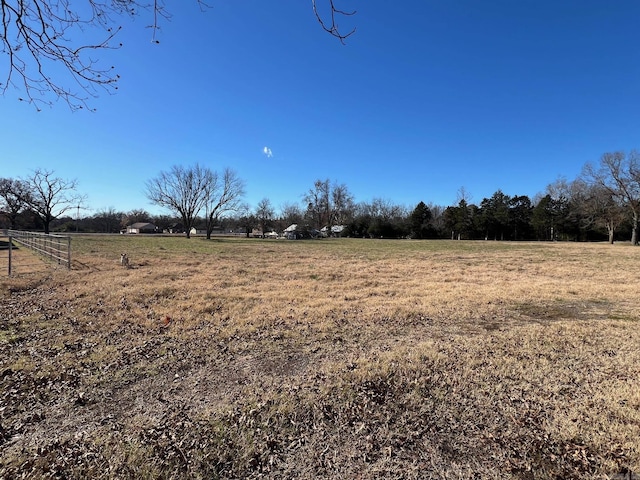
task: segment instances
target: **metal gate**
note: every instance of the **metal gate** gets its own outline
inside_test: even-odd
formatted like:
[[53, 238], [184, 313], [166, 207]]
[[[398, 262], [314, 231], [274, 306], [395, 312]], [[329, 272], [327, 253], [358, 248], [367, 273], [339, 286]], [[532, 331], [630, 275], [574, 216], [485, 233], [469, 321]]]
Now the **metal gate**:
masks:
[[71, 237], [69, 236], [22, 231], [11, 230], [7, 230], [3, 239], [0, 239], [0, 248], [6, 251], [7, 265], [7, 271], [9, 276], [16, 272], [16, 267], [25, 267], [25, 256], [16, 254], [16, 247], [19, 249], [23, 247], [35, 253], [40, 257], [48, 261], [52, 262], [70, 269], [71, 267]]

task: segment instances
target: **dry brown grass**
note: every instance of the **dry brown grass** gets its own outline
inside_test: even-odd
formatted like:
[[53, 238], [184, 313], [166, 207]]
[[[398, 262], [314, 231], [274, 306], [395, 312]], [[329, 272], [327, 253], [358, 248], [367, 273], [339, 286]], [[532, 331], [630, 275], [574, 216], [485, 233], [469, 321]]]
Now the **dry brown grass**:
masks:
[[[190, 239], [163, 237], [93, 237], [74, 238], [74, 270], [0, 280], [0, 477], [97, 478], [605, 478], [640, 469], [640, 309], [638, 272], [640, 250], [626, 245], [335, 240], [307, 242]], [[132, 269], [118, 265], [121, 252], [130, 254]]]

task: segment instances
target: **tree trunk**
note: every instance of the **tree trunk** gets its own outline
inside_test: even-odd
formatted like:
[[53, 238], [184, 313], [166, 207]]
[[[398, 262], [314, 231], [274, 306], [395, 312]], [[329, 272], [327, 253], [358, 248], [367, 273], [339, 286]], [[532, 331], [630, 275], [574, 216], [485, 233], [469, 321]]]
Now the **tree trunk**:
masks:
[[214, 226], [217, 220], [217, 217], [214, 218], [215, 213], [215, 209], [213, 212], [208, 214], [206, 218], [207, 219], [206, 224], [206, 239], [209, 240], [211, 239], [211, 236], [214, 229]]
[[640, 212], [637, 210], [632, 208], [632, 220], [631, 218], [632, 225], [631, 244], [633, 245], [637, 245], [638, 243], [638, 237], [637, 233], [639, 220], [639, 214]]

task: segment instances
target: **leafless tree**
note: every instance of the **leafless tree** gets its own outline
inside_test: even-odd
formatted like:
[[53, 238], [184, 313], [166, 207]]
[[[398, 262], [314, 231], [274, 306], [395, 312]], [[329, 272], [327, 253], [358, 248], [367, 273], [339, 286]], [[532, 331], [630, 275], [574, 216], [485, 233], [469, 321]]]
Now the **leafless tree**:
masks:
[[207, 186], [205, 192], [205, 201], [206, 219], [207, 239], [210, 239], [214, 228], [217, 222], [227, 213], [238, 211], [242, 205], [242, 198], [245, 192], [243, 180], [239, 178], [236, 172], [230, 168], [226, 168], [223, 172], [221, 176], [213, 172], [213, 177]]
[[562, 200], [569, 201], [572, 197], [572, 190], [574, 187], [573, 182], [569, 182], [564, 176], [560, 176], [553, 182], [547, 185], [545, 189], [546, 194], [550, 195], [554, 200]]
[[329, 223], [335, 225], [344, 225], [350, 221], [353, 216], [354, 209], [355, 207], [353, 195], [349, 192], [348, 187], [344, 184], [340, 184], [338, 185], [334, 185], [331, 192], [331, 203], [330, 207], [331, 213]]
[[280, 206], [279, 221], [279, 229], [283, 230], [287, 228], [293, 224], [300, 224], [303, 219], [303, 213], [299, 205], [295, 203], [286, 202]]
[[444, 212], [446, 207], [429, 202], [427, 205], [430, 210], [432, 214], [432, 222], [433, 227], [437, 232], [444, 231], [445, 226], [444, 223]]
[[369, 214], [373, 217], [377, 217], [386, 221], [405, 217], [409, 214], [407, 207], [398, 204], [394, 204], [391, 200], [377, 197], [372, 200], [370, 204], [368, 204], [369, 210]]
[[456, 199], [456, 203], [460, 205], [460, 202], [464, 202], [466, 204], [470, 204], [473, 198], [473, 197], [469, 191], [463, 186], [462, 186], [457, 190]]
[[8, 178], [0, 178], [0, 209], [9, 220], [10, 229], [15, 229], [18, 216], [24, 209], [28, 207], [26, 200], [28, 197], [27, 187], [22, 181]]
[[114, 207], [110, 206], [111, 207], [104, 208], [98, 211], [93, 215], [93, 219], [98, 231], [109, 233], [117, 232], [120, 226], [120, 221], [123, 215], [123, 213], [116, 210]]
[[[101, 51], [118, 48], [123, 45], [115, 40], [121, 28], [116, 21], [123, 16], [134, 16], [145, 13], [151, 15], [152, 40], [157, 44], [156, 33], [162, 19], [169, 17], [164, 0], [87, 0], [83, 3], [70, 0], [0, 0], [2, 23], [0, 27], [0, 50], [6, 57], [5, 64], [6, 76], [0, 82], [0, 91], [6, 93], [10, 87], [22, 92], [21, 101], [27, 101], [39, 109], [44, 105], [51, 105], [53, 100], [62, 99], [73, 109], [91, 108], [89, 102], [103, 92], [114, 93], [119, 76], [114, 67], [98, 60]], [[312, 0], [313, 11], [322, 28], [342, 42], [353, 33], [354, 29], [345, 34], [338, 27], [337, 18], [356, 14], [336, 8], [334, 0], [322, 0], [328, 2], [328, 8], [319, 9], [317, 0]], [[205, 0], [194, 0], [203, 8], [207, 7]]]
[[143, 209], [133, 209], [121, 215], [120, 225], [121, 229], [125, 229], [126, 227], [135, 223], [142, 222], [150, 222], [151, 218], [150, 213]]
[[370, 202], [366, 202], [362, 203], [357, 206], [358, 215], [367, 219], [368, 227], [362, 233], [377, 238], [381, 237], [396, 238], [403, 235], [403, 231], [404, 225], [409, 214], [409, 210], [406, 206], [395, 204], [390, 200], [382, 198], [375, 198]]
[[36, 169], [31, 175], [23, 179], [22, 182], [26, 187], [23, 199], [31, 210], [42, 220], [46, 234], [50, 234], [50, 225], [51, 221], [68, 211], [82, 204], [85, 200], [85, 196], [76, 192], [77, 186], [77, 180], [67, 180], [59, 177], [55, 177], [53, 171], [42, 169]]
[[256, 208], [255, 215], [261, 229], [263, 237], [273, 219], [275, 212], [273, 206], [268, 198], [263, 198], [258, 204]]
[[316, 180], [313, 187], [302, 197], [307, 206], [307, 214], [310, 218], [314, 226], [319, 230], [325, 227], [327, 228], [327, 234], [331, 235], [333, 225], [344, 225], [353, 215], [355, 207], [353, 197], [345, 184], [332, 183], [328, 180]]
[[584, 184], [585, 186], [579, 207], [583, 216], [583, 227], [588, 228], [592, 226], [604, 227], [607, 231], [609, 243], [613, 244], [616, 229], [628, 218], [624, 205], [606, 189], [599, 185], [592, 185]]
[[620, 152], [606, 153], [601, 158], [598, 166], [588, 163], [583, 170], [583, 178], [590, 183], [599, 186], [609, 193], [615, 200], [621, 202], [628, 210], [631, 217], [632, 227], [631, 244], [638, 245], [638, 226], [640, 219], [640, 155], [635, 150], [627, 154]]
[[303, 199], [307, 206], [307, 214], [310, 218], [313, 226], [319, 230], [326, 224], [330, 223], [330, 182], [327, 178], [326, 180], [316, 180], [313, 187], [304, 194]]
[[238, 224], [245, 232], [246, 238], [250, 238], [251, 233], [257, 222], [250, 205], [245, 202], [240, 202], [235, 209], [235, 213], [237, 217]]
[[206, 205], [208, 200], [207, 193], [214, 179], [214, 173], [209, 169], [196, 164], [194, 167], [174, 166], [167, 172], [162, 172], [156, 177], [146, 182], [146, 197], [154, 204], [169, 209], [180, 216], [186, 231], [186, 237], [189, 238], [196, 218], [199, 213]]

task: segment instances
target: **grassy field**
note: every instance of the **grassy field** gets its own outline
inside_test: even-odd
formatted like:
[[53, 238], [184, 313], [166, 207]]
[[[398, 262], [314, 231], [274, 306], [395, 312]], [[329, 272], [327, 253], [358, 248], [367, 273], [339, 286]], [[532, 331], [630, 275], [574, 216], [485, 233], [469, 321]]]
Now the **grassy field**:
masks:
[[[73, 237], [73, 270], [52, 269], [0, 280], [0, 478], [362, 478], [511, 478], [522, 479], [621, 478], [640, 469], [640, 249], [626, 245], [546, 243], [354, 240], [299, 241], [120, 236]], [[129, 253], [131, 269], [118, 264], [122, 252]]]

